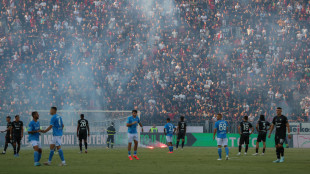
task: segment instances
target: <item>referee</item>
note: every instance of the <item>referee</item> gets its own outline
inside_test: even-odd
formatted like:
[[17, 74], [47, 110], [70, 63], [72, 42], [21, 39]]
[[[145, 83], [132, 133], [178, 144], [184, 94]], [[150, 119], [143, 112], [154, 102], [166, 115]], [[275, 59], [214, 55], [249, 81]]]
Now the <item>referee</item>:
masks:
[[[287, 117], [283, 115], [282, 114], [282, 108], [280, 107], [278, 107], [276, 111], [277, 111], [277, 116], [274, 117], [270, 130], [268, 138], [270, 138], [271, 134], [272, 130], [273, 132], [274, 127], [276, 127], [275, 139], [275, 143], [276, 149], [277, 160], [273, 161], [275, 163], [283, 163], [284, 161], [284, 150], [283, 145], [286, 135], [286, 129], [287, 127], [288, 136], [289, 140], [291, 138], [290, 131], [290, 129]], [[281, 155], [281, 159], [280, 157]]]

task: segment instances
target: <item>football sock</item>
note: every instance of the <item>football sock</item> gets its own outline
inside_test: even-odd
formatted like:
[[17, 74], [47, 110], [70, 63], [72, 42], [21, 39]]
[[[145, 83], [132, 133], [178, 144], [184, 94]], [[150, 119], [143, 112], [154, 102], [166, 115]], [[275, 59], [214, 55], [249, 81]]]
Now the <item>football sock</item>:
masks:
[[265, 148], [263, 148], [263, 153], [265, 153]]
[[284, 147], [281, 147], [280, 149], [280, 153], [283, 158], [284, 155]]
[[43, 153], [38, 153], [38, 163], [40, 161], [42, 154]]
[[21, 144], [17, 145], [17, 154], [19, 154], [20, 148], [21, 145], [19, 145]]
[[246, 154], [248, 150], [248, 145], [246, 145], [245, 150]]
[[256, 153], [258, 153], [258, 148], [256, 148]]
[[182, 149], [184, 146], [184, 141], [182, 141]]
[[137, 151], [134, 151], [134, 155], [137, 155]]
[[85, 148], [87, 151], [87, 142], [84, 142]]
[[242, 146], [240, 144], [239, 146], [239, 154], [241, 151]]
[[109, 149], [109, 142], [107, 142], [107, 146]]
[[16, 155], [16, 146], [13, 145], [14, 155]]
[[225, 151], [227, 156], [229, 155], [229, 148], [227, 147], [225, 147]]
[[276, 151], [277, 159], [280, 159], [280, 149], [278, 148], [276, 148]]
[[111, 147], [113, 150], [113, 144], [115, 143], [111, 143]]
[[5, 144], [4, 151], [6, 151], [8, 146], [8, 144]]
[[64, 159], [64, 155], [62, 149], [59, 149], [58, 151], [61, 161], [64, 162], [65, 160]]
[[223, 149], [219, 148], [218, 149], [219, 158], [222, 158], [222, 150]]
[[173, 153], [173, 146], [171, 146], [171, 150]]
[[80, 151], [82, 151], [82, 142], [79, 143]]
[[179, 145], [179, 141], [177, 141], [176, 146], [177, 149]]
[[131, 151], [128, 151], [128, 156], [131, 156]]
[[36, 151], [34, 151], [34, 162], [38, 162], [39, 160], [38, 161], [39, 157], [39, 153]]
[[50, 150], [50, 152], [48, 162], [51, 162], [54, 154], [54, 150]]

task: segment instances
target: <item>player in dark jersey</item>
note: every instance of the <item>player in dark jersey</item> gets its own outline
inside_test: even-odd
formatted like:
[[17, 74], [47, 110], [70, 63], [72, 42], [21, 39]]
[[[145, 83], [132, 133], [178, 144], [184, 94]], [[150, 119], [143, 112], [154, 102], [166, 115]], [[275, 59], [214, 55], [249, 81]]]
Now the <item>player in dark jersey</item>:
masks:
[[107, 147], [108, 149], [111, 141], [111, 147], [113, 150], [114, 140], [114, 136], [116, 132], [114, 127], [114, 123], [112, 121], [111, 126], [108, 127], [107, 132], [108, 136], [107, 141]]
[[82, 140], [84, 140], [85, 149], [85, 153], [87, 153], [87, 136], [90, 136], [89, 125], [87, 120], [85, 119], [84, 118], [84, 114], [81, 114], [80, 117], [82, 119], [78, 120], [77, 133], [77, 137], [79, 137], [79, 143], [80, 149], [80, 153], [82, 153]]
[[245, 150], [244, 156], [245, 155], [246, 155], [248, 150], [249, 138], [249, 137], [253, 132], [254, 129], [251, 123], [248, 122], [248, 116], [244, 116], [243, 120], [238, 127], [239, 135], [240, 133], [239, 149], [239, 153], [236, 155], [240, 155], [241, 153], [241, 149], [243, 144], [245, 144], [246, 145]]
[[265, 117], [264, 115], [260, 115], [260, 118], [256, 126], [256, 128], [258, 132], [258, 136], [256, 144], [256, 153], [252, 155], [254, 155], [254, 156], [258, 155], [259, 144], [262, 140], [263, 144], [263, 150], [262, 155], [264, 155], [266, 146], [266, 142], [267, 132], [270, 125], [271, 124], [267, 121], [265, 121]]
[[178, 133], [176, 147], [177, 150], [178, 148], [180, 139], [182, 139], [182, 148], [183, 150], [185, 140], [186, 130], [186, 122], [184, 120], [184, 116], [182, 116], [181, 115], [180, 120], [178, 123], [177, 131]]
[[[268, 138], [270, 138], [272, 132], [274, 128], [275, 127], [276, 127], [275, 140], [276, 152], [277, 156], [277, 160], [273, 161], [275, 163], [284, 162], [284, 151], [283, 144], [286, 137], [286, 128], [288, 133], [288, 137], [290, 140], [291, 136], [290, 133], [290, 129], [287, 117], [283, 116], [282, 113], [282, 108], [278, 107], [277, 110], [277, 116], [274, 117], [270, 130]], [[280, 157], [281, 155], [281, 159]]]
[[[20, 119], [19, 115], [16, 115], [15, 117], [15, 121], [12, 122], [12, 126], [13, 140], [14, 155], [15, 157], [19, 157], [19, 153], [21, 145], [21, 140], [23, 137], [23, 123]], [[16, 149], [16, 142], [18, 146], [16, 151]]]
[[6, 154], [6, 151], [9, 143], [12, 144], [12, 132], [11, 134], [12, 130], [12, 126], [11, 117], [9, 116], [6, 117], [7, 125], [7, 129], [5, 131], [1, 131], [1, 133], [2, 133], [6, 132], [5, 139], [5, 143], [4, 152], [3, 150], [2, 154]]

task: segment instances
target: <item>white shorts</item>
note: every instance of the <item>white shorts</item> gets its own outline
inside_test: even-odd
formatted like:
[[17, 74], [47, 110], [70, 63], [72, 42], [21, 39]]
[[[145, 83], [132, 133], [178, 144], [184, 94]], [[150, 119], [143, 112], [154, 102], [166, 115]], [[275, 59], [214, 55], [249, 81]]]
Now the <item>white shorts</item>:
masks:
[[41, 148], [41, 142], [40, 141], [32, 140], [31, 143], [33, 147], [36, 146], [38, 146], [38, 148]]
[[172, 144], [172, 136], [166, 136], [166, 140], [168, 144], [169, 143], [171, 142]]
[[62, 136], [53, 136], [51, 141], [50, 144], [54, 144], [56, 147], [61, 146], [61, 140]]
[[228, 144], [228, 139], [226, 138], [217, 138], [217, 145], [220, 146], [227, 146]]
[[128, 133], [128, 143], [132, 143], [132, 141], [136, 140], [134, 141], [138, 141], [138, 135], [139, 134], [135, 133], [134, 134]]

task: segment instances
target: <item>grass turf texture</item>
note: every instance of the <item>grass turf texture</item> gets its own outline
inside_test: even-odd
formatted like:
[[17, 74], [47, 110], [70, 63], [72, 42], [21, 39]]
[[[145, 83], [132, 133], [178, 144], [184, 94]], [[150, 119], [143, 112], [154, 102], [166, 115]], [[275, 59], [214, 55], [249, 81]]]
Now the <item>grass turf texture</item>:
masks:
[[[266, 149], [266, 156], [251, 156], [256, 149], [250, 148], [247, 156], [243, 156], [244, 148], [241, 156], [236, 156], [237, 152], [237, 148], [230, 148], [230, 160], [217, 161], [218, 157], [217, 148], [186, 148], [182, 151], [180, 150], [176, 151], [172, 154], [168, 154], [168, 148], [161, 149], [159, 148], [152, 149], [138, 148], [139, 161], [136, 160], [130, 161], [127, 156], [127, 150], [124, 148], [116, 148], [112, 150], [100, 148], [90, 148], [87, 154], [78, 154], [79, 150], [77, 146], [71, 148], [65, 147], [63, 148], [65, 159], [69, 166], [59, 167], [60, 162], [59, 155], [55, 154], [52, 162], [52, 166], [47, 166], [33, 167], [33, 151], [29, 149], [21, 149], [20, 158], [13, 158], [12, 149], [8, 150], [6, 155], [0, 155], [0, 174], [27, 173], [35, 174], [37, 173], [52, 174], [72, 173], [76, 174], [101, 173], [118, 173], [122, 174], [133, 173], [137, 174], [141, 173], [145, 174], [150, 173], [187, 173], [191, 174], [198, 173], [226, 173], [230, 174], [237, 173], [255, 173], [259, 174], [270, 173], [294, 173], [298, 174], [309, 173], [310, 169], [310, 149], [285, 149], [285, 163], [272, 163], [276, 158], [275, 149]], [[49, 150], [44, 148], [41, 162], [42, 165], [48, 158]], [[222, 155], [224, 160], [225, 154], [224, 148]], [[259, 150], [261, 154], [262, 149]]]

